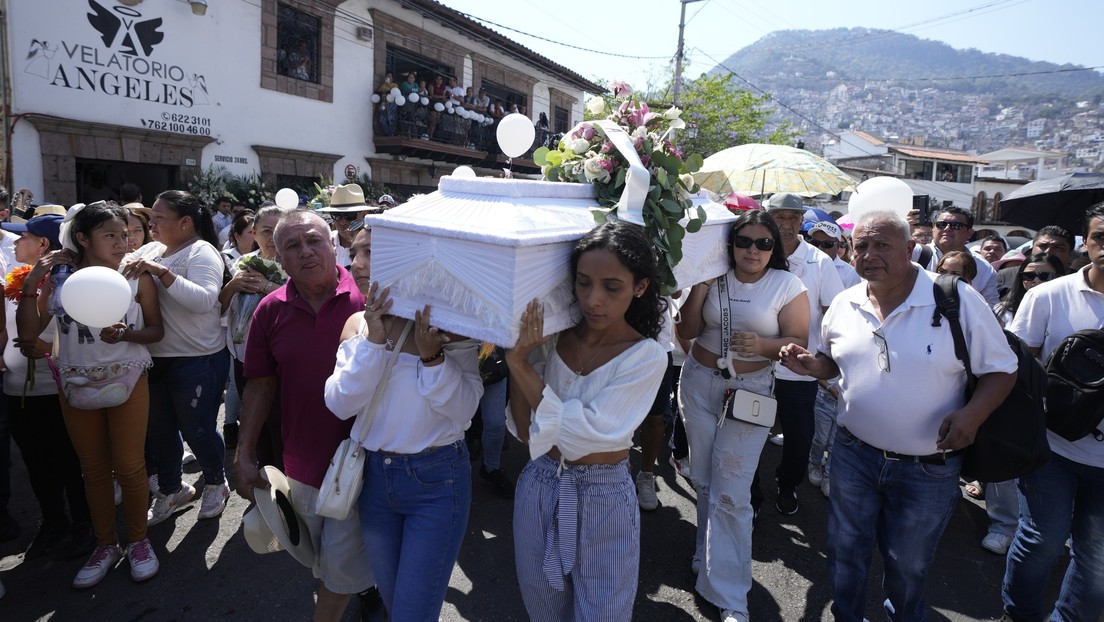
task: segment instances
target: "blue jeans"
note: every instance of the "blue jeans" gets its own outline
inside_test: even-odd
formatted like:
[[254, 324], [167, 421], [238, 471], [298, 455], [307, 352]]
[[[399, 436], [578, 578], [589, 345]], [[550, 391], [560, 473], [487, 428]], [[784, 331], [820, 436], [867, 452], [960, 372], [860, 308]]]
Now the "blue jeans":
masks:
[[[1019, 622], [1034, 622], [1044, 620], [1097, 622], [1104, 614], [1104, 468], [1084, 465], [1054, 454], [1049, 462], [1033, 473], [1019, 480], [1020, 517], [1019, 524], [1008, 554], [1002, 593], [1005, 611]], [[1071, 538], [1071, 557], [1054, 610], [1046, 618], [1042, 598], [1055, 561], [1064, 551], [1066, 539]]]
[[828, 390], [822, 387], [818, 387], [814, 408], [814, 433], [809, 456], [809, 465], [822, 466], [825, 476], [830, 473], [831, 448], [836, 434], [837, 404], [837, 399], [832, 397]]
[[416, 454], [402, 455], [370, 451], [365, 464], [364, 488], [359, 498], [359, 511], [364, 543], [372, 570], [391, 620], [398, 621], [436, 620], [439, 616], [467, 525], [471, 502], [471, 469], [467, 447], [462, 440], [446, 446], [428, 449]]
[[1001, 482], [985, 484], [985, 504], [990, 524], [987, 532], [1010, 536], [1015, 533], [1018, 524], [1019, 512], [1019, 505], [1017, 489], [1017, 480], [1009, 480]]
[[183, 452], [181, 437], [188, 443], [201, 468], [206, 486], [224, 483], [224, 461], [225, 445], [217, 429], [218, 410], [229, 367], [230, 356], [227, 350], [223, 349], [214, 354], [191, 357], [155, 357], [150, 376], [150, 411], [147, 444], [153, 472], [157, 474], [161, 494], [172, 494], [181, 488], [181, 463]]
[[927, 464], [886, 459], [881, 451], [864, 444], [842, 427], [837, 429], [830, 481], [827, 557], [833, 596], [832, 612], [836, 621], [859, 622], [863, 620], [870, 561], [876, 544], [882, 554], [884, 565], [883, 587], [888, 597], [884, 605], [891, 621], [922, 621], [927, 619], [927, 610], [923, 599], [925, 579], [939, 540], [960, 498], [958, 477], [962, 462], [961, 455], [948, 459], [945, 464]]
[[231, 369], [227, 380], [224, 401], [225, 409], [224, 424], [234, 424], [239, 422], [242, 404], [236, 384], [236, 377]]
[[494, 384], [486, 385], [479, 405], [482, 416], [483, 426], [482, 434], [483, 464], [487, 471], [493, 471], [500, 468], [502, 448], [506, 432], [506, 408], [508, 381], [504, 379]]

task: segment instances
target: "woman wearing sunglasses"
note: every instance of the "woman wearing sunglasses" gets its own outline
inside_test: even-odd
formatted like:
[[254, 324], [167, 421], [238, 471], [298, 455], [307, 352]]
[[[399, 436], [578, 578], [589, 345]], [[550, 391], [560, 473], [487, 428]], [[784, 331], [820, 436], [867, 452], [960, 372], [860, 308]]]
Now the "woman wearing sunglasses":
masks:
[[1057, 256], [1047, 253], [1038, 253], [1031, 256], [1021, 264], [1016, 278], [1009, 292], [1001, 302], [996, 306], [995, 311], [1002, 325], [1008, 325], [1013, 318], [1027, 290], [1041, 283], [1050, 281], [1067, 273], [1064, 262]]
[[729, 243], [731, 269], [715, 280], [694, 286], [681, 310], [680, 337], [696, 340], [681, 372], [679, 402], [692, 455], [691, 476], [697, 491], [697, 540], [691, 569], [698, 574], [696, 591], [722, 610], [721, 621], [748, 621], [747, 594], [752, 585], [751, 548], [753, 513], [750, 496], [750, 487], [769, 428], [723, 418], [721, 413], [726, 391], [741, 389], [765, 396], [773, 396], [773, 365], [783, 344], [807, 344], [810, 311], [806, 289], [799, 278], [789, 272], [778, 228], [770, 215], [759, 210], [744, 213], [734, 224]]

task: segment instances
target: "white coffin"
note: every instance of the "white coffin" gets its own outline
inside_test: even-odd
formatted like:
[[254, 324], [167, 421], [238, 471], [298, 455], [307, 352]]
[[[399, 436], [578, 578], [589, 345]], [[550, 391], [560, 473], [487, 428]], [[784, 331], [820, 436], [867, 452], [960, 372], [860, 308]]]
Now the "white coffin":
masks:
[[545, 334], [553, 334], [574, 325], [571, 308], [573, 299], [569, 271], [571, 250], [575, 241], [596, 225], [591, 208], [598, 208], [591, 185], [487, 178], [459, 178], [448, 176], [441, 178], [438, 191], [417, 197], [382, 214], [365, 218], [372, 228], [371, 279], [391, 288], [392, 313], [409, 319], [426, 304], [432, 305], [431, 322], [442, 329], [505, 346], [517, 343], [519, 318], [529, 301], [539, 297], [545, 304]]
[[[598, 208], [592, 186], [583, 184], [485, 178], [460, 178], [448, 176], [441, 178], [438, 191], [417, 197], [380, 215], [365, 218], [372, 230], [371, 279], [391, 288], [392, 314], [410, 319], [427, 304], [432, 305], [431, 323], [445, 330], [508, 347], [517, 342], [519, 318], [529, 301], [537, 297], [544, 302], [546, 336], [573, 326], [578, 320], [570, 272], [570, 253], [575, 242], [596, 225], [593, 210]], [[721, 204], [705, 203], [708, 219], [702, 230], [683, 239], [684, 258], [674, 272], [682, 288], [725, 273], [729, 265], [724, 243], [734, 217]]]

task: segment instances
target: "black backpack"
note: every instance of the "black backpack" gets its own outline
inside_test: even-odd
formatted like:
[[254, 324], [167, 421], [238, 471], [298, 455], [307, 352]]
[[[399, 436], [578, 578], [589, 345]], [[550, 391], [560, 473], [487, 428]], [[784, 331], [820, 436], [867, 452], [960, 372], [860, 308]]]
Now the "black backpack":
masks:
[[1070, 441], [1076, 441], [1091, 434], [1099, 441], [1104, 441], [1104, 432], [1100, 429], [1104, 414], [1104, 329], [1087, 329], [1076, 332], [1062, 340], [1049, 358], [1046, 365], [1046, 394], [1047, 428]]
[[[974, 443], [966, 449], [961, 473], [964, 478], [987, 482], [999, 482], [1025, 476], [1046, 463], [1051, 453], [1046, 434], [1046, 416], [1042, 401], [1047, 387], [1047, 374], [1021, 338], [1005, 330], [1005, 337], [1018, 362], [1016, 382], [1009, 394], [978, 429]], [[972, 371], [965, 339], [959, 320], [958, 276], [939, 275], [934, 285], [936, 309], [933, 315], [932, 326], [940, 326], [940, 316], [948, 318], [954, 341], [956, 356], [963, 362], [968, 378], [966, 399], [970, 398], [977, 380]]]

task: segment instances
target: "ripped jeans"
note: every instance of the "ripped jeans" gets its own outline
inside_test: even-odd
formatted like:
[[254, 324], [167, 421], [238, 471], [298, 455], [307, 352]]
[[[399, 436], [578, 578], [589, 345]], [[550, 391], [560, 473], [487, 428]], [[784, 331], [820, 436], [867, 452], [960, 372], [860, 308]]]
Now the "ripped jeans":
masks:
[[747, 595], [752, 585], [751, 547], [753, 511], [750, 498], [750, 488], [769, 429], [735, 420], [726, 420], [718, 426], [725, 388], [743, 389], [762, 395], [772, 395], [773, 371], [771, 367], [725, 380], [718, 371], [708, 368], [689, 356], [682, 369], [679, 386], [679, 403], [691, 452], [691, 477], [696, 487], [698, 524], [695, 554], [702, 560], [696, 586], [696, 591], [719, 608], [735, 610], [744, 621], [748, 619]]

